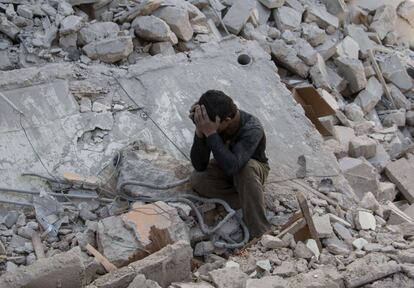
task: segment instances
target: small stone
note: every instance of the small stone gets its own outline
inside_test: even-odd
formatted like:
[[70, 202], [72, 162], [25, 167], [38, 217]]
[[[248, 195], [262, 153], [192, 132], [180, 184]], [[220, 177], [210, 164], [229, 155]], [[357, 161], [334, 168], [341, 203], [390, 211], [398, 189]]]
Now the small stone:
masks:
[[92, 108], [92, 103], [90, 98], [86, 97], [82, 97], [80, 101], [80, 112], [82, 113], [86, 112], [90, 112]]
[[336, 52], [338, 56], [339, 56], [347, 57], [355, 59], [359, 59], [359, 46], [357, 42], [351, 37], [347, 36], [338, 44]]
[[319, 237], [322, 238], [328, 238], [334, 235], [333, 233], [334, 233], [331, 225], [329, 215], [326, 214], [322, 216], [313, 216], [313, 221], [315, 225], [316, 231], [317, 232]]
[[131, 36], [120, 36], [116, 38], [111, 38], [105, 39], [98, 41], [93, 42], [83, 47], [83, 51], [85, 52], [87, 56], [93, 60], [99, 59], [100, 60], [107, 63], [114, 63], [126, 58], [131, 54], [133, 50], [133, 45]]
[[263, 271], [267, 271], [270, 272], [272, 268], [270, 261], [267, 259], [265, 260], [260, 260], [256, 262], [256, 266], [263, 270]]
[[159, 54], [166, 55], [175, 55], [175, 51], [171, 43], [172, 42], [156, 42], [151, 45], [150, 52], [151, 55], [155, 55]]
[[375, 218], [371, 213], [364, 211], [358, 211], [357, 214], [355, 221], [355, 223], [357, 227], [357, 229], [362, 230], [374, 230], [375, 232], [376, 226], [376, 222]]
[[353, 59], [348, 57], [338, 57], [335, 61], [339, 71], [345, 78], [349, 82], [349, 86], [351, 93], [355, 93], [360, 91], [367, 86], [367, 81], [365, 75], [365, 70], [363, 65], [361, 61], [357, 59]]
[[333, 228], [337, 235], [345, 241], [348, 241], [353, 239], [352, 235], [348, 229], [341, 224], [339, 223], [334, 223], [333, 226]]
[[382, 124], [386, 127], [391, 127], [395, 125], [398, 127], [404, 127], [406, 123], [406, 113], [405, 109], [401, 109], [399, 110], [388, 110], [387, 113], [382, 120]]
[[368, 243], [364, 245], [363, 249], [367, 252], [379, 252], [383, 246], [379, 244], [375, 243]]
[[350, 103], [352, 104], [347, 104], [344, 108], [344, 112], [347, 117], [352, 121], [358, 122], [360, 121], [364, 121], [364, 112], [363, 112], [361, 107], [358, 105], [354, 103]]
[[209, 272], [210, 277], [215, 286], [219, 288], [232, 287], [244, 287], [246, 282], [248, 278], [248, 275], [240, 271], [239, 269], [235, 268], [222, 268], [224, 269], [220, 269]]
[[311, 252], [312, 250], [313, 255], [317, 258], [315, 259], [319, 259], [320, 253], [319, 247], [314, 239], [310, 239], [306, 240], [306, 245]]
[[215, 249], [215, 248], [212, 242], [210, 241], [203, 241], [197, 243], [194, 249], [194, 255], [197, 256], [206, 256], [213, 253]]
[[352, 157], [356, 158], [363, 157], [367, 159], [374, 157], [376, 153], [377, 144], [375, 140], [370, 138], [367, 136], [359, 136], [352, 139], [351, 140], [349, 144], [349, 155]]
[[178, 41], [177, 37], [171, 30], [167, 23], [163, 20], [157, 17], [153, 16], [139, 16], [134, 19], [131, 25], [135, 32], [136, 36], [148, 41], [157, 42], [161, 42], [168, 41], [175, 45]]
[[326, 39], [326, 35], [325, 31], [321, 29], [314, 23], [302, 23], [302, 35], [305, 40], [306, 40], [314, 47], [324, 43]]
[[269, 249], [274, 249], [283, 248], [288, 246], [288, 244], [284, 242], [284, 241], [277, 237], [269, 235], [263, 235], [261, 240], [261, 244], [265, 247]]
[[395, 7], [389, 5], [385, 5], [377, 9], [370, 27], [371, 30], [376, 32], [381, 40], [383, 40], [389, 32], [393, 31], [396, 23], [397, 17], [397, 15]]
[[310, 75], [312, 79], [314, 85], [318, 88], [327, 89], [325, 90], [331, 91], [330, 80], [326, 67], [324, 59], [319, 55], [321, 54], [317, 54], [316, 60], [317, 59], [316, 63], [310, 70]]
[[315, 22], [317, 23], [319, 27], [326, 29], [327, 27], [332, 26], [336, 28], [339, 28], [339, 21], [337, 17], [329, 13], [324, 5], [319, 5], [315, 4], [313, 5], [309, 5], [307, 9], [306, 10], [304, 18], [306, 22], [310, 23], [311, 22]]
[[18, 39], [16, 38], [20, 31], [20, 28], [16, 26], [13, 22], [11, 22], [5, 17], [0, 15], [0, 31], [9, 37], [14, 40]]
[[296, 267], [295, 262], [291, 261], [283, 261], [281, 265], [273, 269], [273, 275], [276, 275], [282, 277], [290, 277], [294, 276], [298, 273]]
[[158, 17], [166, 22], [171, 29], [176, 35], [180, 39], [183, 41], [188, 41], [192, 38], [194, 31], [192, 27], [189, 19], [189, 15], [187, 11], [183, 9], [171, 6], [167, 6], [159, 9], [154, 12], [153, 15]]
[[23, 17], [28, 19], [32, 19], [33, 17], [33, 11], [32, 11], [30, 6], [26, 5], [19, 5], [17, 8], [17, 14]]
[[399, 88], [404, 92], [412, 88], [413, 85], [411, 77], [409, 76], [400, 59], [396, 54], [391, 54], [385, 58], [381, 61], [379, 61], [379, 65], [385, 79], [391, 82]]
[[295, 30], [299, 28], [301, 23], [302, 18], [302, 14], [294, 9], [284, 6], [282, 7], [274, 10], [273, 13], [273, 17], [275, 21], [276, 25], [276, 26], [280, 31], [291, 30]]
[[314, 254], [303, 242], [299, 241], [299, 243], [298, 241], [294, 250], [294, 256], [298, 258], [311, 259], [314, 255]]
[[73, 11], [72, 5], [65, 1], [59, 1], [58, 8], [57, 10], [59, 14], [64, 16], [68, 16], [72, 14], [74, 14], [74, 9]]
[[342, 241], [338, 239], [334, 238], [329, 238], [331, 239], [326, 239], [324, 242], [329, 252], [335, 255], [344, 255], [346, 256], [350, 254], [351, 252], [348, 246]]
[[368, 192], [367, 192], [364, 196], [360, 203], [360, 207], [373, 211], [376, 211], [379, 207], [380, 206], [377, 200], [373, 194], [374, 193]]
[[309, 67], [298, 57], [295, 49], [288, 45], [282, 40], [276, 40], [270, 45], [271, 49], [271, 54], [276, 60], [280, 62], [289, 70], [296, 74], [297, 74], [303, 78], [307, 77], [309, 73]]
[[255, 8], [256, 4], [256, 1], [234, 1], [224, 17], [223, 18], [223, 22], [226, 27], [230, 33], [237, 35], [240, 33], [244, 26], [247, 22]]
[[6, 266], [6, 272], [11, 273], [13, 273], [17, 271], [18, 267], [17, 265], [10, 261], [7, 261]]
[[368, 244], [368, 241], [363, 238], [359, 238], [357, 239], [356, 239], [352, 242], [352, 246], [353, 245], [355, 249], [360, 250], [362, 250], [365, 245]]
[[15, 225], [19, 216], [19, 214], [18, 212], [13, 210], [13, 211], [8, 212], [8, 214], [4, 217], [3, 221], [4, 225], [8, 228], [10, 228], [14, 225]]
[[259, 0], [259, 2], [265, 6], [270, 9], [279, 8], [283, 6], [285, 2], [285, 0]]
[[368, 81], [365, 89], [359, 93], [357, 97], [354, 101], [354, 103], [360, 106], [365, 113], [368, 113], [372, 111], [380, 100], [383, 94], [383, 90], [382, 86], [376, 77], [371, 77]]

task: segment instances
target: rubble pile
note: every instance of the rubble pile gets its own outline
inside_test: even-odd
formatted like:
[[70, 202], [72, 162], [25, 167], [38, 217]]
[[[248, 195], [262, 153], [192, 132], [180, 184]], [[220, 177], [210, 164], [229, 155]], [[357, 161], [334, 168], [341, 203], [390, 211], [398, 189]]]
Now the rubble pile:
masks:
[[[37, 191], [32, 203], [17, 203], [29, 207], [22, 209], [1, 209], [0, 221], [0, 287], [104, 287], [236, 287], [414, 287], [414, 165], [413, 52], [414, 40], [403, 31], [414, 29], [414, 1], [334, 0], [169, 0], [117, 1], [95, 0], [37, 1], [0, 0], [0, 71], [44, 65], [50, 62], [69, 62], [77, 67], [70, 85], [60, 83], [55, 90], [69, 90], [76, 100], [55, 113], [79, 109], [82, 121], [90, 126], [85, 133], [77, 130], [76, 145], [92, 151], [98, 147], [108, 155], [114, 151], [102, 148], [115, 124], [131, 121], [129, 105], [119, 97], [101, 97], [117, 85], [127, 92], [114, 76], [114, 67], [127, 68], [135, 77], [145, 70], [145, 61], [156, 55], [177, 61], [180, 51], [191, 62], [191, 55], [201, 46], [234, 37], [258, 43], [277, 66], [278, 76], [303, 107], [306, 115], [322, 135], [325, 149], [338, 159], [338, 171], [332, 175], [316, 175], [306, 167], [306, 158], [299, 157], [296, 177], [268, 181], [265, 198], [273, 230], [245, 247], [230, 248], [219, 243], [245, 243], [240, 210], [227, 220], [228, 211], [216, 203], [194, 200], [196, 209], [186, 202], [172, 199], [183, 192], [192, 193], [184, 181], [190, 172], [188, 165], [154, 148], [135, 143], [132, 150], [120, 150], [98, 176], [84, 176], [74, 173], [65, 173], [62, 178], [40, 176], [47, 181], [50, 192]], [[170, 189], [155, 189], [130, 183], [137, 180], [145, 182], [180, 183]], [[236, 60], [241, 66], [251, 65], [252, 57], [242, 53]], [[220, 228], [210, 234], [203, 232], [203, 224], [213, 227], [224, 220]], [[300, 192], [306, 196], [309, 211], [304, 210], [297, 196]], [[85, 73], [86, 69], [103, 71], [95, 80]], [[305, 95], [312, 94], [319, 102], [310, 108]], [[142, 119], [153, 119], [140, 107], [134, 107]], [[46, 77], [43, 71], [26, 77], [40, 81]], [[59, 79], [65, 79], [73, 67], [57, 72]], [[111, 140], [130, 132], [123, 126]], [[160, 199], [152, 201], [138, 196], [155, 196]], [[195, 211], [200, 211], [203, 219], [201, 223]], [[330, 112], [322, 111], [322, 103]]]

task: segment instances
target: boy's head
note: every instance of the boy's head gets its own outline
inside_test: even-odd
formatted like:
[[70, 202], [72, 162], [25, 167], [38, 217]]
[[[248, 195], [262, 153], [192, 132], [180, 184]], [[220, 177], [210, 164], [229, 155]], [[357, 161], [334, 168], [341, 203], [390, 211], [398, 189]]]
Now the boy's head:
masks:
[[232, 119], [236, 116], [238, 109], [233, 100], [222, 91], [214, 90], [209, 90], [203, 94], [200, 98], [198, 103], [200, 106], [203, 105], [205, 106], [207, 113], [211, 121], [215, 121], [217, 115], [220, 119], [220, 124], [218, 132], [224, 131], [229, 125]]

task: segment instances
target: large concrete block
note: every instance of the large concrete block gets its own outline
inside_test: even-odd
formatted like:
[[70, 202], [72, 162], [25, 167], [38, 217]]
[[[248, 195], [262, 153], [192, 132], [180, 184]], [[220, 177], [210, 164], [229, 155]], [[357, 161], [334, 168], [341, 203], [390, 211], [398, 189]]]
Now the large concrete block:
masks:
[[232, 6], [231, 6], [226, 14], [223, 19], [223, 22], [228, 30], [230, 32], [236, 35], [238, 35], [248, 20], [253, 10], [256, 6], [256, 1], [252, 0], [242, 0], [238, 1], [234, 1]]
[[392, 54], [387, 57], [378, 63], [385, 79], [391, 82], [399, 88], [404, 91], [406, 91], [412, 88], [413, 84], [411, 77], [408, 74], [400, 59], [396, 54]]
[[395, 8], [389, 5], [384, 5], [377, 10], [374, 16], [373, 21], [370, 26], [370, 29], [376, 32], [381, 40], [382, 40], [386, 37], [388, 33], [394, 30], [397, 18], [397, 14]]
[[168, 287], [171, 283], [176, 282], [186, 281], [190, 280], [191, 270], [191, 260], [193, 256], [192, 250], [190, 244], [184, 241], [180, 241], [174, 244], [169, 245], [141, 260], [134, 262], [127, 266], [114, 271], [99, 278], [87, 287], [90, 288], [126, 288], [138, 274], [143, 274], [148, 279], [157, 282], [160, 286], [164, 288]]
[[0, 278], [0, 287], [5, 288], [17, 288], [21, 287], [42, 288], [51, 288], [60, 287], [65, 288], [82, 287], [86, 284], [84, 276], [85, 274], [85, 260], [79, 247], [76, 247], [67, 252], [59, 254], [49, 258], [40, 259], [30, 266], [22, 266], [18, 268], [13, 272], [3, 274]]
[[414, 167], [412, 163], [410, 163], [406, 158], [402, 158], [398, 160], [390, 163], [385, 167], [385, 172], [387, 176], [390, 180], [392, 182], [396, 185], [398, 189], [411, 204], [414, 203], [414, 179], [413, 175], [414, 171]]
[[367, 83], [364, 66], [360, 60], [347, 57], [338, 57], [335, 61], [338, 67], [339, 71], [349, 83], [349, 87], [352, 94], [360, 91], [366, 87]]

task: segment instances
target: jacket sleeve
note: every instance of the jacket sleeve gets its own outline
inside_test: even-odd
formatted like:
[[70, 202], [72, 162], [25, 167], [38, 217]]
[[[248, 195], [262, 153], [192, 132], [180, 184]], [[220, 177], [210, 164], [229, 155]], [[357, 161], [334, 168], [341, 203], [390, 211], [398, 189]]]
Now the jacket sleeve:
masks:
[[211, 150], [213, 154], [215, 159], [220, 167], [226, 175], [231, 176], [240, 170], [250, 159], [254, 153], [262, 138], [264, 134], [263, 130], [259, 128], [255, 128], [246, 132], [242, 136], [233, 147], [232, 151], [226, 146], [221, 138], [217, 133], [210, 135], [207, 139], [207, 145]]
[[190, 155], [191, 161], [193, 166], [196, 171], [203, 171], [207, 169], [209, 162], [211, 150], [208, 146], [205, 138], [200, 138], [196, 135], [195, 135]]

